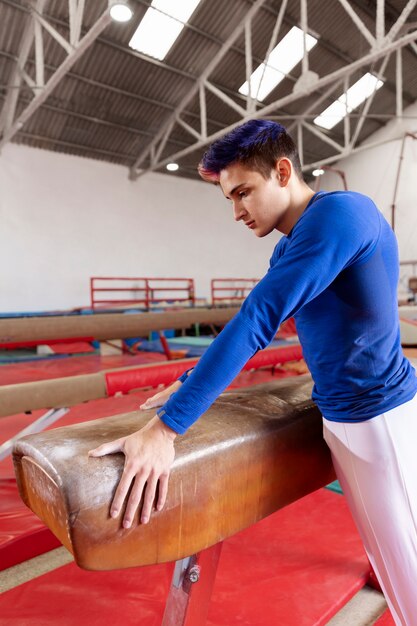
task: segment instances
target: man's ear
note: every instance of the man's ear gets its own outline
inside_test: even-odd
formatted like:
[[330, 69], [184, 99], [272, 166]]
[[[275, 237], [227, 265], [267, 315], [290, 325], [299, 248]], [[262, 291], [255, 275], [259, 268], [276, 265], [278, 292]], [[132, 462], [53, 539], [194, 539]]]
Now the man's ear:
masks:
[[281, 186], [283, 187], [287, 186], [293, 170], [292, 164], [290, 160], [286, 157], [282, 157], [276, 162], [275, 169], [278, 180]]

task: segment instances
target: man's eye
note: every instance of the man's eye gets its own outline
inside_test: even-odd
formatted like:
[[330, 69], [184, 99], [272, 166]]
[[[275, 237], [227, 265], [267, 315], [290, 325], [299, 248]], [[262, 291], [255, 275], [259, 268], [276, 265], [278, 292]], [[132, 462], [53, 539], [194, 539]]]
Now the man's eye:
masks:
[[241, 191], [243, 192], [239, 192], [239, 197], [242, 198], [246, 197], [247, 193], [246, 191]]

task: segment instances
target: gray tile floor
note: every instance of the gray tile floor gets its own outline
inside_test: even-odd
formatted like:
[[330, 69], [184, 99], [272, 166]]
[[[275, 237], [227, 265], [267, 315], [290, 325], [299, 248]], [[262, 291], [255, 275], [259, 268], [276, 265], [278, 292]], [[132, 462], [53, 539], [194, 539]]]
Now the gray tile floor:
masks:
[[375, 622], [382, 614], [387, 606], [383, 595], [379, 592], [369, 587], [365, 587], [359, 591], [339, 613], [327, 623], [327, 626], [372, 626]]

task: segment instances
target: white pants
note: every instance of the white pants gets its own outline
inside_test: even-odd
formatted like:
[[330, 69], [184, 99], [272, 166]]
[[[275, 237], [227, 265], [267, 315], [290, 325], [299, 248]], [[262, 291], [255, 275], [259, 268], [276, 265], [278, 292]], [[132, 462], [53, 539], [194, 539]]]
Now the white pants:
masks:
[[331, 451], [336, 474], [343, 490], [370, 561], [375, 571], [395, 622], [397, 626], [417, 626], [417, 394], [412, 400], [367, 421], [358, 423], [344, 423], [332, 422], [323, 418], [324, 438]]

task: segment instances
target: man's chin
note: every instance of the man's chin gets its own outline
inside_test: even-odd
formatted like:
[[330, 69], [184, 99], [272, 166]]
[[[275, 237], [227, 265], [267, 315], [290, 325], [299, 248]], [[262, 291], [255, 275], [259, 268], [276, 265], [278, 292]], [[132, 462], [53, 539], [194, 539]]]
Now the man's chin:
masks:
[[270, 234], [273, 231], [270, 229], [261, 229], [260, 227], [256, 227], [258, 228], [253, 229], [253, 231], [256, 237], [261, 238], [262, 238]]

